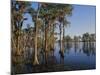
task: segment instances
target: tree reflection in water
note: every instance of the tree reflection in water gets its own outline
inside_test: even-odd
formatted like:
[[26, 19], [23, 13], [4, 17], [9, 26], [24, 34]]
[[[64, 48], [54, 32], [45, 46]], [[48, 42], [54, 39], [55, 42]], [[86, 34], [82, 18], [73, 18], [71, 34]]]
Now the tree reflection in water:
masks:
[[83, 46], [82, 49], [84, 53], [88, 56], [93, 55], [95, 55], [95, 51], [96, 53], [95, 48], [95, 42], [83, 42]]
[[79, 47], [79, 42], [74, 42], [74, 46], [75, 52], [76, 53]]
[[68, 54], [69, 54], [71, 47], [72, 49], [73, 43], [71, 42], [66, 42], [65, 50], [64, 51]]
[[[20, 59], [18, 60], [21, 62], [19, 63], [15, 65], [14, 64], [12, 69], [14, 69], [13, 73], [15, 71], [16, 73], [20, 73], [27, 72], [25, 73], [31, 72], [35, 72], [50, 71], [60, 71], [66, 69], [64, 70], [68, 70], [70, 67], [72, 70], [76, 68], [69, 65], [68, 64], [72, 62], [69, 62], [69, 60], [74, 61], [74, 59], [77, 59], [77, 57], [73, 56], [75, 57], [72, 56], [75, 55], [77, 56], [78, 54], [82, 56], [83, 57], [85, 57], [84, 54], [86, 54], [86, 56], [91, 56], [95, 56], [96, 53], [95, 48], [95, 42], [69, 42], [65, 43], [64, 53], [64, 57], [62, 57], [59, 53], [59, 44], [58, 42], [56, 46], [55, 44], [55, 49], [53, 50], [51, 50], [46, 53], [47, 55], [46, 57], [48, 58], [45, 58], [45, 53], [43, 49], [42, 48], [38, 49], [38, 57], [40, 64], [38, 65], [32, 65], [32, 63], [34, 59], [32, 59], [34, 53], [34, 49], [32, 53], [31, 48], [27, 47], [26, 49], [28, 50], [24, 51], [27, 53], [24, 53], [24, 57], [22, 56], [18, 57], [17, 55], [16, 58]], [[78, 56], [79, 60], [75, 60], [81, 64], [80, 59], [82, 60], [81, 57]], [[89, 67], [85, 67], [86, 69]], [[81, 67], [78, 68], [82, 69]], [[84, 58], [86, 59], [88, 57]], [[22, 61], [20, 61], [20, 60], [24, 60]], [[75, 65], [75, 63], [72, 64]], [[66, 67], [67, 64], [68, 67]], [[89, 61], [84, 61], [87, 62]], [[83, 66], [85, 65], [80, 65]], [[67, 62], [69, 63], [66, 63]]]

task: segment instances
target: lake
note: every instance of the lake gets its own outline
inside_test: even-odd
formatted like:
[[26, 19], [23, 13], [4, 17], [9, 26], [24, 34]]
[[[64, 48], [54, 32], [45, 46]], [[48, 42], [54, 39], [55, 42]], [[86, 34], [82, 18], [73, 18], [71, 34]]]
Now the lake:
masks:
[[[42, 52], [40, 48], [38, 57], [39, 63], [39, 65], [33, 65], [33, 62], [32, 57], [34, 57], [30, 55], [29, 57], [28, 55], [28, 59], [24, 62], [26, 62], [28, 63], [22, 63], [14, 65], [12, 65], [12, 72], [13, 74], [18, 73], [16, 74], [23, 73], [31, 73], [46, 72], [64, 71], [80, 70], [95, 69], [96, 67], [96, 43], [94, 42], [89, 43], [77, 42], [76, 43], [74, 42], [65, 43], [64, 48], [65, 46], [64, 51], [64, 56], [63, 58], [59, 52], [60, 50], [60, 45], [57, 41], [57, 43], [55, 43], [54, 48], [55, 49], [50, 51], [47, 53], [47, 57], [45, 60], [45, 53], [43, 51]], [[32, 62], [29, 62], [27, 61], [29, 60]], [[21, 59], [23, 59], [22, 57]]]

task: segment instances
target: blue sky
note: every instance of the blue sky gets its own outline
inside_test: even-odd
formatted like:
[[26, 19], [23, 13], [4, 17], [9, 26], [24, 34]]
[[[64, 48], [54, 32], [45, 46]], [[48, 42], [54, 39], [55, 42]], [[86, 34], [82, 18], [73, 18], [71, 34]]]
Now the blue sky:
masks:
[[[72, 16], [68, 17], [68, 21], [72, 22], [71, 23], [69, 28], [68, 26], [65, 31], [65, 35], [69, 35], [73, 37], [75, 35], [82, 35], [82, 34], [87, 32], [91, 33], [95, 33], [95, 28], [96, 22], [95, 24], [96, 20], [95, 22], [96, 18], [95, 15], [96, 17], [96, 11], [94, 10], [96, 10], [95, 6], [83, 5], [73, 5], [74, 9], [73, 8]], [[26, 28], [28, 23], [32, 26], [34, 26], [34, 23], [33, 23], [30, 15], [28, 14], [27, 14], [23, 16], [28, 17], [28, 19], [25, 23], [24, 21], [24, 25], [23, 28]], [[37, 7], [37, 3], [32, 3], [32, 7], [36, 9]]]
[[86, 32], [93, 33], [95, 33], [96, 20], [95, 22], [96, 18], [96, 13], [95, 9], [96, 11], [95, 6], [88, 6], [84, 5], [86, 6], [82, 5], [73, 5], [74, 9], [71, 17], [70, 17], [67, 19], [71, 22], [71, 26], [70, 27], [66, 29], [66, 36], [68, 34], [72, 36], [77, 35], [81, 35]]

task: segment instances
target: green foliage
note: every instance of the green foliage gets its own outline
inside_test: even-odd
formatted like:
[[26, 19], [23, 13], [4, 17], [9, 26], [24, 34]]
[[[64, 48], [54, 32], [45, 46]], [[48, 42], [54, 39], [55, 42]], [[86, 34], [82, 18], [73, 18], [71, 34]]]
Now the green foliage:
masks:
[[95, 34], [84, 33], [82, 39], [83, 42], [89, 42], [90, 41], [91, 42], [96, 40]]
[[[58, 4], [48, 3], [50, 4], [44, 3], [38, 3], [38, 8], [36, 11], [35, 9], [31, 7], [31, 3], [30, 2], [18, 1], [12, 1], [12, 11], [11, 9], [12, 15], [12, 25], [13, 23], [12, 28], [12, 35], [13, 33], [15, 37], [12, 37], [13, 40], [14, 38], [14, 44], [16, 44], [16, 50], [19, 55], [21, 53], [21, 49], [22, 51], [26, 46], [33, 47], [33, 48], [35, 52], [34, 60], [34, 64], [39, 64], [38, 59], [38, 52], [39, 48], [44, 48], [46, 54], [46, 51], [50, 51], [52, 49], [53, 51], [54, 47], [54, 44], [56, 40], [54, 31], [55, 31], [56, 26], [55, 21], [59, 21], [60, 23], [64, 23], [62, 24], [66, 26], [71, 23], [69, 22], [68, 22], [65, 16], [70, 16], [72, 13], [72, 9], [73, 9], [72, 5], [66, 4]], [[24, 18], [23, 14], [24, 14], [27, 13], [31, 15], [32, 19], [32, 20], [34, 23], [34, 27], [33, 29], [29, 27], [26, 28], [28, 29], [22, 30], [22, 28], [24, 20], [27, 20], [27, 18]], [[25, 42], [23, 46], [23, 49], [21, 46], [23, 40]], [[28, 26], [30, 26], [29, 23]], [[70, 39], [69, 37], [68, 39]], [[19, 45], [20, 43], [20, 47]], [[19, 42], [16, 42], [17, 41]]]

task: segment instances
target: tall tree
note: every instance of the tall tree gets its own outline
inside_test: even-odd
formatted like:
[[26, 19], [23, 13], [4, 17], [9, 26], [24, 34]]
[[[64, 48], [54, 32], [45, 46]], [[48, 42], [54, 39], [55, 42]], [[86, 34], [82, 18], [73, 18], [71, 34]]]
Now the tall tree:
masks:
[[63, 57], [64, 53], [64, 47], [63, 49], [64, 43], [62, 43], [62, 36], [61, 38], [62, 32], [62, 27], [63, 29], [63, 40], [64, 38], [64, 33], [65, 29], [64, 31], [65, 25], [68, 25], [69, 23], [66, 18], [67, 16], [71, 16], [72, 15], [72, 11], [73, 9], [72, 5], [66, 4], [62, 4], [64, 5], [60, 5], [56, 6], [59, 7], [56, 9], [60, 10], [57, 12], [59, 13], [58, 18], [59, 23], [60, 21], [60, 27], [59, 25], [60, 29], [59, 27], [60, 31], [60, 51]]
[[[48, 43], [48, 37], [50, 36], [51, 32], [51, 28], [54, 24], [55, 21], [59, 21], [60, 23], [60, 29], [61, 27], [60, 32], [61, 30], [60, 34], [62, 31], [61, 32], [62, 28], [62, 25], [61, 24], [63, 23], [64, 17], [66, 14], [69, 14], [69, 9], [71, 13], [72, 8], [71, 5], [67, 5], [55, 4], [49, 3], [51, 4], [43, 3], [38, 3], [39, 5], [36, 13], [35, 11], [34, 13], [35, 14], [31, 13], [36, 16], [35, 17], [33, 16], [33, 20], [36, 20], [34, 21], [35, 23], [35, 32], [36, 30], [35, 37], [35, 57], [37, 61], [37, 36], [38, 32], [37, 34], [38, 26], [37, 21], [40, 17], [43, 21], [44, 25], [43, 24], [44, 30], [44, 37], [45, 41], [44, 39], [45, 43], [44, 41], [45, 45], [45, 49], [44, 47], [45, 52], [45, 56], [47, 60], [47, 53], [49, 44]], [[63, 53], [62, 47], [61, 50]], [[62, 45], [63, 44], [59, 45], [62, 46]]]
[[12, 37], [11, 38], [15, 47], [16, 48], [14, 48], [17, 55], [20, 55], [21, 53], [21, 47], [18, 45], [22, 42], [18, 40], [22, 39], [21, 38], [21, 30], [24, 20], [26, 20], [26, 18], [23, 18], [23, 15], [28, 5], [29, 7], [30, 3], [26, 2], [24, 2], [16, 1], [12, 0], [11, 3], [12, 8], [11, 9], [12, 14], [11, 19], [12, 27], [11, 25], [12, 29]]

